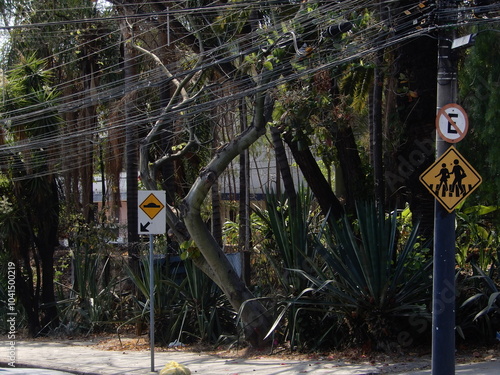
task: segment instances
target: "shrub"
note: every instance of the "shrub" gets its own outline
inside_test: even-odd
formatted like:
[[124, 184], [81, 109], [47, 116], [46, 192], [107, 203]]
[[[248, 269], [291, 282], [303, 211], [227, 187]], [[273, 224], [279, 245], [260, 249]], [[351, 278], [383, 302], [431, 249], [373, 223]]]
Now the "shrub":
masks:
[[[300, 325], [299, 316], [314, 312], [317, 319], [328, 321], [331, 325], [319, 338], [317, 330], [314, 331], [316, 343], [325, 342], [335, 336], [333, 342], [339, 345], [364, 345], [376, 349], [388, 349], [392, 344], [409, 345], [419, 336], [430, 332], [430, 314], [428, 308], [432, 286], [431, 277], [431, 262], [422, 255], [424, 248], [417, 237], [418, 226], [414, 228], [404, 243], [398, 240], [398, 225], [396, 212], [388, 216], [372, 203], [357, 203], [357, 220], [353, 225], [346, 216], [330, 228], [325, 220], [323, 228], [314, 237], [313, 253], [307, 254], [300, 249], [308, 266], [290, 270], [306, 279], [310, 285], [293, 298], [281, 301], [282, 308], [273, 328], [276, 328], [286, 315], [293, 311], [293, 319], [289, 319], [288, 324]], [[300, 326], [287, 329], [293, 332], [300, 332]]]

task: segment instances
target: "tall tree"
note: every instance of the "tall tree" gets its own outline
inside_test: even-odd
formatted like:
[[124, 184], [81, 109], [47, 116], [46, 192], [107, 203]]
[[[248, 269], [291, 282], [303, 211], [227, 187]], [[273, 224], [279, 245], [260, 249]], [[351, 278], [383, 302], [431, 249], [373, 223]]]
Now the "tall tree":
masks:
[[[232, 160], [264, 133], [266, 122], [264, 113], [265, 93], [258, 93], [256, 97], [252, 123], [240, 136], [216, 151], [214, 159], [203, 170], [184, 199], [181, 210], [186, 230], [180, 228], [181, 240], [192, 239], [199, 250], [201, 256], [193, 257], [194, 262], [209, 275], [222, 289], [235, 309], [241, 312], [247, 339], [255, 345], [261, 345], [270, 325], [266, 311], [259, 301], [255, 300], [243, 281], [239, 278], [222, 251], [220, 244], [208, 230], [201, 217], [201, 205], [210, 189], [216, 182], [217, 178], [227, 167]], [[205, 18], [172, 18], [171, 24], [180, 27], [189, 22], [189, 30], [209, 30], [202, 32], [190, 32], [186, 29], [185, 33], [195, 37], [192, 42], [191, 51], [197, 54], [190, 72], [181, 80], [175, 79], [166, 65], [162, 64], [163, 70], [176, 86], [176, 91], [141, 144], [141, 173], [146, 186], [151, 189], [156, 186], [156, 173], [158, 165], [167, 158], [159, 159], [150, 163], [151, 146], [164, 127], [165, 114], [183, 109], [188, 113], [187, 105], [197, 99], [197, 92], [202, 93], [207, 74], [198, 75], [195, 71], [205, 63], [206, 50], [228, 47], [222, 43], [229, 43], [224, 38], [233, 38], [242, 34], [248, 16], [247, 11], [236, 13], [221, 9], [214, 14], [208, 13]], [[251, 81], [247, 75], [235, 74], [237, 70], [231, 63], [211, 64], [209, 69], [203, 68], [203, 72], [213, 71], [218, 73], [213, 75], [218, 82], [228, 76], [239, 86], [246, 88]], [[181, 153], [199, 143], [196, 128], [191, 125], [184, 128], [189, 138]], [[264, 67], [264, 74], [255, 76], [258, 85], [266, 85], [274, 74]], [[179, 228], [184, 226], [172, 211], [168, 216], [169, 226], [179, 233]], [[154, 59], [159, 60], [157, 56], [136, 44], [136, 48]], [[226, 84], [224, 90], [230, 90], [231, 86]], [[240, 65], [243, 60], [234, 58]], [[235, 48], [242, 48], [237, 44], [233, 44]], [[259, 48], [253, 48], [255, 52], [259, 52]]]
[[[248, 97], [253, 106], [249, 113], [249, 126], [229, 142], [220, 146], [192, 183], [188, 193], [183, 198], [179, 216], [171, 207], [167, 207], [167, 223], [182, 241], [192, 241], [189, 252], [194, 262], [212, 278], [224, 292], [235, 309], [240, 312], [247, 339], [255, 345], [261, 345], [270, 325], [267, 310], [252, 294], [230, 265], [214, 235], [208, 230], [201, 216], [202, 206], [208, 193], [219, 177], [233, 160], [265, 133], [267, 123], [273, 108], [273, 97], [277, 81], [283, 78], [287, 80], [308, 66], [307, 61], [294, 66], [294, 59], [302, 54], [299, 49], [300, 45], [320, 36], [314, 17], [322, 14], [319, 4], [293, 3], [283, 5], [279, 12], [274, 12], [275, 8], [260, 3], [250, 6], [236, 2], [224, 7], [215, 6], [199, 9], [203, 16], [196, 17], [177, 11], [171, 14], [169, 22], [171, 33], [176, 36], [173, 41], [184, 54], [179, 57], [182, 63], [172, 64], [168, 61], [162, 61], [157, 52], [144, 46], [138, 38], [131, 41], [144, 57], [157, 62], [164, 75], [175, 87], [175, 91], [167, 104], [159, 112], [140, 145], [140, 166], [142, 181], [149, 190], [158, 187], [158, 171], [164, 161], [180, 155], [187, 155], [190, 149], [200, 146], [198, 135], [201, 124], [206, 124], [205, 120], [200, 121], [199, 110], [213, 114], [210, 104], [224, 97], [226, 92], [231, 92], [235, 101], [239, 95]], [[155, 156], [153, 152], [165, 127], [167, 117], [174, 119], [180, 128], [178, 133], [182, 132], [188, 135], [186, 141], [178, 147], [175, 155], [167, 152], [162, 156]], [[321, 181], [321, 187], [327, 186], [327, 195], [317, 189], [326, 212], [332, 211], [332, 217], [340, 217], [343, 210], [327, 182]], [[317, 164], [307, 147], [303, 150], [306, 163], [304, 169]], [[301, 36], [285, 31], [288, 27], [294, 27]], [[309, 180], [314, 184], [321, 175], [320, 171]], [[181, 5], [203, 6], [204, 2], [189, 3]], [[214, 55], [220, 56], [220, 60], [212, 59]]]
[[394, 196], [404, 196], [403, 201], [409, 201], [414, 220], [421, 220], [420, 231], [425, 238], [431, 238], [433, 231], [433, 213], [434, 199], [420, 182], [419, 177], [434, 160], [434, 154], [433, 150], [435, 133], [436, 90], [437, 58], [437, 46], [434, 39], [422, 37], [404, 45], [398, 51], [398, 58], [399, 76], [405, 78], [400, 80], [405, 87], [404, 94], [398, 97], [398, 111], [400, 122], [404, 124], [403, 138], [397, 142], [399, 146], [392, 158], [394, 164], [390, 170], [399, 182], [391, 185], [390, 193]]
[[457, 146], [467, 159], [481, 175], [483, 179], [481, 189], [471, 197], [473, 202], [494, 205], [498, 205], [500, 182], [497, 177], [500, 170], [500, 154], [497, 146], [499, 139], [496, 123], [496, 119], [499, 114], [499, 104], [500, 69], [498, 65], [500, 39], [497, 28], [492, 29], [490, 25], [487, 29], [479, 27], [474, 46], [464, 50], [464, 61], [459, 72], [460, 102], [467, 112], [469, 119], [469, 132], [466, 138]]
[[[5, 119], [10, 125], [2, 129], [5, 144], [20, 142], [37, 143], [38, 147], [23, 147], [16, 152], [8, 148], [2, 151], [4, 159], [10, 162], [9, 166], [0, 171], [2, 175], [2, 193], [10, 199], [14, 211], [1, 218], [0, 225], [5, 249], [9, 249], [16, 266], [19, 295], [28, 315], [29, 330], [32, 335], [43, 333], [59, 324], [54, 292], [54, 250], [58, 246], [59, 206], [59, 192], [56, 175], [53, 171], [54, 161], [58, 159], [59, 149], [49, 140], [57, 135], [61, 121], [57, 113], [50, 105], [56, 94], [51, 88], [51, 76], [45, 71], [43, 62], [32, 56], [27, 58], [7, 75], [8, 84], [5, 88], [5, 102], [2, 112], [19, 113], [16, 120]], [[39, 111], [44, 111], [44, 118], [33, 115]], [[32, 269], [35, 264], [35, 275]]]
[[[26, 51], [34, 52], [39, 59], [45, 59], [47, 68], [53, 72], [53, 84], [58, 87], [61, 96], [58, 100], [60, 112], [65, 124], [61, 130], [68, 140], [60, 143], [65, 150], [62, 165], [66, 206], [81, 212], [87, 221], [92, 219], [94, 211], [92, 186], [95, 154], [98, 149], [99, 140], [97, 134], [99, 129], [98, 118], [99, 105], [103, 102], [99, 96], [99, 87], [102, 83], [109, 84], [111, 77], [116, 78], [116, 74], [107, 72], [104, 77], [102, 66], [115, 66], [116, 48], [113, 44], [116, 40], [112, 22], [98, 22], [98, 16], [109, 11], [98, 7], [97, 3], [91, 0], [66, 0], [62, 2], [25, 0], [21, 8], [16, 2], [4, 2], [4, 18], [9, 34], [5, 63], [9, 65], [16, 64]], [[79, 20], [94, 19], [90, 22], [68, 23], [68, 19]], [[111, 47], [103, 48], [104, 43], [110, 43]]]
[[[4, 103], [4, 122], [16, 125], [5, 130], [7, 147], [4, 157], [10, 161], [7, 181], [14, 187], [17, 215], [13, 215], [10, 229], [23, 230], [24, 236], [10, 247], [19, 263], [19, 284], [24, 291], [22, 301], [28, 312], [30, 332], [34, 334], [57, 326], [57, 319], [53, 288], [54, 276], [53, 263], [54, 247], [58, 245], [58, 222], [62, 207], [85, 214], [86, 220], [93, 220], [93, 167], [97, 143], [99, 97], [98, 88], [102, 82], [109, 83], [109, 74], [105, 82], [100, 74], [105, 61], [112, 66], [113, 43], [109, 49], [102, 48], [102, 43], [114, 40], [110, 22], [100, 24], [96, 19], [100, 14], [96, 2], [89, 0], [65, 0], [62, 7], [60, 2], [27, 0], [20, 2], [2, 2], [3, 24], [10, 33], [5, 48], [5, 58], [2, 62], [9, 78], [8, 89], [9, 101]], [[32, 149], [24, 148], [20, 155], [14, 155], [10, 151], [27, 142], [36, 146]], [[67, 19], [80, 20], [93, 18], [94, 22], [81, 21], [73, 24]], [[30, 270], [32, 260], [35, 265], [35, 274]], [[60, 204], [60, 199], [64, 200], [64, 205]]]

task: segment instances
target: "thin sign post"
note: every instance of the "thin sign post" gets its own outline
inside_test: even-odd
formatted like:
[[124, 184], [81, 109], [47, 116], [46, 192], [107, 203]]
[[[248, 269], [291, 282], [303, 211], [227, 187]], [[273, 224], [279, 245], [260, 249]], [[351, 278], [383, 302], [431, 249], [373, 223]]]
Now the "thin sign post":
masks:
[[155, 339], [154, 329], [155, 325], [154, 302], [155, 298], [154, 291], [154, 286], [155, 282], [154, 275], [154, 254], [153, 237], [154, 237], [151, 233], [149, 236], [149, 262], [150, 284], [150, 354], [151, 364], [150, 371], [155, 373], [155, 361], [154, 357]]
[[[455, 375], [455, 369], [455, 237], [455, 213], [447, 211], [436, 199], [434, 207], [434, 235], [433, 278], [432, 323], [432, 347], [431, 370], [432, 375]], [[437, 97], [436, 103], [438, 116], [446, 105], [455, 102], [457, 95], [457, 66], [451, 58], [451, 41], [453, 37], [453, 30], [448, 28], [439, 29], [438, 36]], [[436, 158], [438, 159], [452, 146], [444, 138], [436, 135]], [[457, 7], [455, 3], [442, 0], [436, 2], [438, 13], [443, 14], [445, 10], [455, 14]], [[437, 19], [440, 26], [450, 22], [450, 18], [442, 16]], [[449, 134], [448, 127], [449, 120], [446, 118], [446, 128], [444, 133]], [[454, 120], [451, 124], [453, 128]]]
[[154, 234], [164, 234], [166, 231], [166, 191], [148, 191], [140, 190], [138, 193], [139, 210], [138, 208], [138, 234], [149, 234], [149, 296], [150, 318], [150, 342], [151, 372], [155, 372], [154, 349], [155, 345], [154, 340], [155, 340], [154, 329], [155, 325], [154, 304], [155, 297], [154, 288], [155, 284], [154, 271]]

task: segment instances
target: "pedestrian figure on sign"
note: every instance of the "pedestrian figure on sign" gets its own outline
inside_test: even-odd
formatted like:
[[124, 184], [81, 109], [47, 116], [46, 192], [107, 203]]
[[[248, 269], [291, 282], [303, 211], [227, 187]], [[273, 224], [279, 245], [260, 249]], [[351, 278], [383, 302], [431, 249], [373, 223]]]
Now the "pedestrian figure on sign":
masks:
[[452, 174], [454, 175], [454, 179], [451, 186], [451, 192], [455, 192], [455, 193], [458, 198], [459, 194], [464, 195], [466, 194], [465, 188], [462, 183], [463, 178], [465, 178], [466, 174], [464, 170], [459, 164], [459, 160], [455, 158], [454, 162], [454, 166], [452, 170]]
[[446, 163], [442, 163], [442, 168], [437, 176], [435, 176], [436, 178], [440, 176], [440, 181], [436, 188], [436, 194], [439, 195], [439, 192], [442, 186], [443, 189], [442, 194], [443, 198], [446, 194], [447, 189], [448, 191], [448, 180], [450, 176], [450, 173], [446, 166]]

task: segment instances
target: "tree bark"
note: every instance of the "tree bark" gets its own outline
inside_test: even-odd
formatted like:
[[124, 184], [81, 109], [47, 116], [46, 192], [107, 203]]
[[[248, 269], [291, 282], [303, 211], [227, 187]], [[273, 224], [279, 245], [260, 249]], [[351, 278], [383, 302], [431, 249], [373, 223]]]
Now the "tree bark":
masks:
[[[370, 98], [370, 138], [371, 148], [370, 152], [373, 170], [373, 179], [375, 199], [382, 209], [385, 207], [385, 201], [384, 156], [384, 145], [382, 113], [383, 98], [384, 76], [383, 66], [384, 62], [384, 50], [382, 49], [375, 52], [375, 58], [374, 79], [373, 86]], [[386, 8], [380, 2], [378, 12], [378, 16], [383, 23], [388, 17]], [[385, 32], [380, 32], [373, 42], [379, 45], [383, 43], [386, 37]]]
[[127, 179], [126, 183], [127, 189], [127, 220], [129, 252], [130, 259], [137, 258], [137, 243], [139, 242], [138, 227], [138, 198], [137, 194], [138, 188], [138, 130], [137, 126], [134, 122], [135, 95], [131, 95], [133, 88], [133, 80], [135, 76], [135, 56], [134, 49], [127, 42], [132, 36], [126, 21], [122, 21], [121, 28], [122, 35], [124, 40], [124, 68], [125, 92], [130, 95], [129, 99], [125, 104], [125, 121], [127, 125], [125, 130], [126, 144], [126, 163]]
[[336, 127], [331, 129], [334, 140], [334, 144], [336, 148], [343, 180], [346, 186], [346, 192], [345, 203], [346, 211], [350, 214], [355, 214], [356, 211], [355, 206], [356, 200], [361, 200], [369, 198], [371, 190], [367, 187], [367, 182], [362, 170], [362, 165], [353, 131], [350, 126], [343, 126], [338, 128]]
[[239, 311], [246, 338], [251, 345], [258, 347], [264, 345], [265, 338], [271, 326], [267, 311], [260, 301], [256, 300], [243, 281], [234, 270], [229, 261], [201, 218], [201, 206], [211, 187], [219, 176], [227, 167], [232, 160], [239, 155], [259, 138], [265, 132], [264, 109], [264, 93], [257, 94], [256, 107], [254, 118], [254, 124], [237, 137], [220, 149], [210, 163], [203, 169], [181, 205], [181, 212], [187, 229], [208, 266], [216, 276], [214, 280], [222, 290], [235, 310]]
[[383, 155], [382, 104], [383, 82], [383, 74], [380, 66], [383, 62], [383, 53], [378, 50], [375, 65], [373, 89], [370, 102], [371, 116], [370, 136], [371, 144], [371, 156], [373, 169], [375, 200], [384, 207], [385, 201], [385, 187], [384, 174]]
[[341, 218], [344, 213], [344, 208], [333, 191], [330, 185], [322, 173], [316, 161], [309, 148], [300, 149], [298, 146], [298, 142], [292, 139], [290, 135], [285, 134], [284, 138], [289, 147], [292, 152], [293, 156], [313, 193], [318, 201], [323, 214], [327, 215], [335, 220]]
[[423, 37], [415, 40], [401, 47], [398, 64], [401, 68], [398, 73], [403, 73], [408, 79], [408, 86], [413, 96], [399, 96], [398, 108], [401, 122], [405, 124], [405, 132], [406, 142], [400, 141], [400, 147], [394, 157], [396, 161], [392, 173], [396, 182], [393, 186], [393, 191], [399, 195], [406, 193], [405, 200], [409, 201], [413, 220], [420, 222], [419, 230], [421, 235], [426, 238], [432, 238], [434, 229], [434, 199], [419, 180], [419, 176], [434, 162], [434, 153], [433, 148], [435, 136], [436, 96], [436, 81], [437, 71], [436, 64], [429, 64], [428, 61], [437, 61], [437, 48], [435, 40]]
[[270, 128], [273, 143], [276, 161], [280, 172], [284, 187], [286, 196], [289, 200], [291, 207], [296, 207], [297, 195], [286, 152], [281, 135], [281, 133], [278, 128], [274, 127]]
[[[239, 195], [239, 227], [238, 248], [239, 254], [240, 252], [242, 278], [248, 287], [251, 281], [250, 256], [251, 240], [250, 201], [250, 193], [249, 189], [250, 169], [249, 150], [245, 149], [240, 155], [240, 173], [239, 180], [240, 184]], [[244, 99], [239, 100], [239, 117], [241, 126], [240, 131], [243, 132], [247, 129], [248, 125], [247, 120], [247, 107]]]
[[58, 244], [59, 214], [59, 198], [55, 178], [47, 176], [48, 194], [41, 207], [38, 213], [40, 221], [40, 233], [38, 233], [36, 243], [40, 257], [42, 277], [41, 304], [41, 308], [44, 314], [41, 321], [42, 325], [42, 333], [48, 333], [51, 329], [56, 328], [59, 324], [58, 311], [56, 305], [54, 286], [54, 257], [55, 249]]

